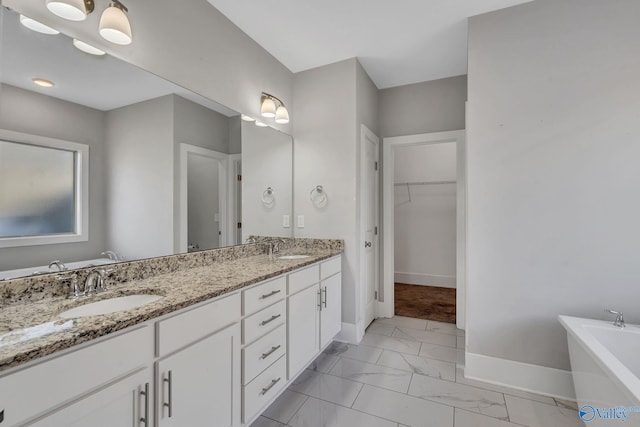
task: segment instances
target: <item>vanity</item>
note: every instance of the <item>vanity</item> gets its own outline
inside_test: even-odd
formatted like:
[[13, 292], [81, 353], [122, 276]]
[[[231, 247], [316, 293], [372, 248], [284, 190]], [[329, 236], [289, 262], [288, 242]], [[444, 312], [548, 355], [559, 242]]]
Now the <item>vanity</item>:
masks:
[[[162, 298], [136, 308], [107, 314], [56, 320], [55, 315], [70, 305], [68, 297], [52, 297], [43, 301], [25, 301], [21, 309], [40, 311], [34, 318], [69, 326], [37, 337], [31, 325], [32, 340], [5, 334], [0, 339], [0, 399], [3, 418], [0, 425], [41, 426], [236, 426], [249, 425], [315, 358], [332, 340], [341, 329], [341, 244], [334, 240], [330, 247], [315, 240], [313, 245], [289, 250], [308, 254], [308, 258], [288, 259], [262, 253], [264, 244], [247, 245], [249, 253], [236, 257], [239, 247], [213, 250], [221, 260], [189, 268], [173, 267], [176, 271], [121, 283], [114, 281], [118, 277], [124, 277], [144, 268], [140, 263], [166, 262], [188, 265], [198, 253], [116, 265], [120, 269], [107, 291], [90, 298], [103, 298], [134, 292], [154, 292]], [[74, 306], [92, 301], [71, 301]]]

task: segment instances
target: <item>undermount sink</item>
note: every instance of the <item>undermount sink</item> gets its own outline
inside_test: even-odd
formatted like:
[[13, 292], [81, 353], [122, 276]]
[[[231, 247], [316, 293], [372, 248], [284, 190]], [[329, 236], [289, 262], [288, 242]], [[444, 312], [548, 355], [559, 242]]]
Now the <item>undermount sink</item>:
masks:
[[153, 302], [162, 298], [164, 296], [143, 294], [131, 295], [107, 299], [87, 304], [67, 310], [59, 314], [59, 317], [66, 319], [107, 314], [115, 312], [133, 309]]
[[309, 258], [312, 255], [301, 254], [297, 254], [295, 255], [288, 255], [278, 256], [278, 259], [287, 260], [293, 260]]

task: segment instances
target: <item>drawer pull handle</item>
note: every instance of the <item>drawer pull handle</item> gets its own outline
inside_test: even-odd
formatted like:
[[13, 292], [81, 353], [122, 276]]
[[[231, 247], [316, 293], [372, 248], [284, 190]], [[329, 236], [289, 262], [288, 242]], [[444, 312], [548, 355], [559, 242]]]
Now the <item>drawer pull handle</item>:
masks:
[[266, 325], [271, 322], [281, 317], [281, 314], [277, 314], [279, 315], [274, 315], [269, 319], [261, 322], [260, 325], [262, 326]]
[[140, 418], [139, 422], [144, 424], [145, 427], [148, 427], [149, 413], [149, 382], [145, 383], [144, 390], [140, 391], [140, 395], [144, 396], [145, 397], [144, 408], [144, 417], [140, 417]]
[[322, 293], [321, 291], [317, 291], [319, 292], [317, 293], [319, 302], [318, 305], [320, 313], [322, 310]]
[[272, 380], [271, 384], [268, 386], [262, 389], [261, 393], [259, 394], [264, 395], [272, 388], [281, 380], [281, 377], [277, 378], [279, 379]]
[[261, 359], [265, 359], [275, 352], [280, 348], [281, 348], [281, 345], [277, 345], [279, 346], [272, 347], [268, 352], [262, 354], [262, 355]]
[[170, 369], [168, 372], [168, 378], [164, 378], [163, 381], [167, 383], [168, 383], [168, 402], [163, 402], [163, 406], [168, 408], [168, 417], [171, 418], [172, 416], [172, 372]]
[[275, 290], [270, 293], [262, 295], [261, 298], [261, 299], [265, 299], [277, 294], [281, 292], [281, 290]]
[[323, 303], [325, 308], [327, 307], [327, 288], [326, 285], [322, 291], [324, 294], [324, 299]]

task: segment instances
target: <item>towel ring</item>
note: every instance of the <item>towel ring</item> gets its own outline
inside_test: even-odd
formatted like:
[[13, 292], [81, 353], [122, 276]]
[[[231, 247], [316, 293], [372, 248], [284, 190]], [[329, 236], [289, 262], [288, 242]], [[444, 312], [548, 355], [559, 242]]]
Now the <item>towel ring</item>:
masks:
[[310, 193], [310, 199], [313, 204], [318, 208], [325, 207], [328, 201], [327, 195], [322, 185], [318, 185], [312, 189]]
[[274, 191], [272, 187], [269, 187], [263, 192], [262, 197], [262, 202], [265, 207], [270, 208], [274, 206], [275, 202], [275, 198]]

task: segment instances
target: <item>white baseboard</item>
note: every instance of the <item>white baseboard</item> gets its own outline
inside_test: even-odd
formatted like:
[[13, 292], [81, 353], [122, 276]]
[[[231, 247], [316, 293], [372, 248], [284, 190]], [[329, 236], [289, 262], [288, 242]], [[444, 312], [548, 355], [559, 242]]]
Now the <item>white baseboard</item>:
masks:
[[342, 322], [342, 328], [339, 334], [335, 338], [336, 341], [344, 342], [352, 344], [358, 344], [360, 340], [358, 338], [357, 325], [355, 324], [348, 323]]
[[396, 272], [394, 274], [394, 281], [397, 283], [401, 283], [415, 285], [422, 285], [451, 288], [456, 288], [456, 276], [450, 276], [434, 275], [418, 273]]
[[492, 357], [467, 352], [465, 356], [465, 377], [471, 379], [534, 393], [562, 399], [575, 401], [576, 397], [571, 372], [563, 370]]

